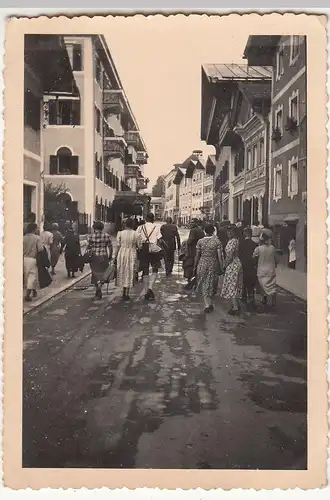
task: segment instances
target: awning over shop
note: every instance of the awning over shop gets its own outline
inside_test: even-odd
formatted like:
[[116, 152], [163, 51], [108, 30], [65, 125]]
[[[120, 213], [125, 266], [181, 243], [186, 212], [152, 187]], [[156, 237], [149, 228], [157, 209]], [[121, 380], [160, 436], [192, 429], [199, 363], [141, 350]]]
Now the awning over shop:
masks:
[[29, 34], [25, 36], [25, 50], [24, 52], [25, 62], [33, 68], [41, 79], [44, 93], [56, 96], [79, 96], [79, 91], [75, 81], [67, 50], [62, 36], [58, 35], [35, 35]]

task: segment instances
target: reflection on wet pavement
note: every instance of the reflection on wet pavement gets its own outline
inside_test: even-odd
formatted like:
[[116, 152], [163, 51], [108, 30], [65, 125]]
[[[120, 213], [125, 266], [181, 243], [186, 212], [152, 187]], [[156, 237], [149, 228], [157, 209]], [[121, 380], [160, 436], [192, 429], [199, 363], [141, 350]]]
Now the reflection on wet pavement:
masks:
[[283, 469], [306, 468], [307, 357], [306, 350], [306, 305], [285, 292], [279, 294], [277, 311], [262, 311], [258, 314], [245, 313], [233, 318], [226, 314], [227, 305], [217, 298], [215, 312], [207, 317], [202, 312], [202, 306], [193, 295], [182, 290], [181, 276], [166, 278], [162, 276], [156, 287], [156, 303], [146, 303], [141, 299], [142, 291], [137, 288], [130, 304], [120, 302], [119, 292], [110, 287], [110, 294], [95, 304], [92, 299], [93, 290], [73, 289], [46, 306], [26, 316], [24, 327], [24, 439], [23, 461], [25, 467], [96, 467], [209, 468]]

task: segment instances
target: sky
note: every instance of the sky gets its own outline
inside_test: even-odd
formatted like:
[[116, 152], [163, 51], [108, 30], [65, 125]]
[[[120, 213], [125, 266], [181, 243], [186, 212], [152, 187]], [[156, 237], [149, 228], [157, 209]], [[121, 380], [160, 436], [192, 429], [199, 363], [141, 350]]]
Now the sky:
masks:
[[169, 172], [175, 163], [183, 162], [195, 149], [203, 149], [205, 157], [215, 152], [213, 147], [200, 140], [201, 100], [201, 64], [206, 63], [243, 63], [242, 56], [249, 33], [247, 24], [233, 23], [227, 18], [200, 16], [171, 16], [167, 18], [162, 16], [148, 17], [138, 16], [134, 18], [119, 17], [110, 19], [104, 34], [141, 133], [148, 149], [149, 163], [145, 167], [144, 175], [150, 179], [149, 189], [154, 184], [158, 176]]

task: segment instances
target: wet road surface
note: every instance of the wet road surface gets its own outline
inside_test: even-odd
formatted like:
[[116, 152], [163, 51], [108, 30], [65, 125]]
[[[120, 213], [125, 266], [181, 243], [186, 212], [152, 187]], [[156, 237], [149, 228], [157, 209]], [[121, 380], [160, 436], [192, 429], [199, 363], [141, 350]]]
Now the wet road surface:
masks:
[[306, 350], [306, 304], [285, 292], [279, 292], [277, 310], [255, 314], [242, 313], [239, 318], [227, 315], [228, 304], [217, 298], [214, 313], [204, 316], [200, 302], [190, 293], [182, 290], [183, 278], [176, 272], [171, 278], [161, 275], [155, 287], [156, 302], [147, 304], [143, 299], [141, 286], [137, 286], [130, 303], [122, 303], [119, 292], [112, 287], [102, 301], [94, 302], [88, 279], [24, 317], [23, 467], [73, 467], [245, 469], [306, 469], [306, 426], [307, 377]]

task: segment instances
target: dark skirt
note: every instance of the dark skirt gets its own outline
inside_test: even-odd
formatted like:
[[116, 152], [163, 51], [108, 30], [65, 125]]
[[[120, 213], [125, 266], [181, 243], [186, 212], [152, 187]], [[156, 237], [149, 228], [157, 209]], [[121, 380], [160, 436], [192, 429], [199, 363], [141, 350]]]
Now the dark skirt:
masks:
[[95, 285], [99, 282], [103, 280], [104, 275], [109, 266], [109, 258], [106, 256], [98, 256], [94, 255], [92, 258], [90, 265], [91, 270], [92, 274], [91, 279], [91, 284]]
[[79, 254], [73, 253], [65, 253], [65, 262], [67, 271], [70, 272], [74, 273], [78, 272], [79, 269], [81, 264]]

